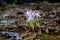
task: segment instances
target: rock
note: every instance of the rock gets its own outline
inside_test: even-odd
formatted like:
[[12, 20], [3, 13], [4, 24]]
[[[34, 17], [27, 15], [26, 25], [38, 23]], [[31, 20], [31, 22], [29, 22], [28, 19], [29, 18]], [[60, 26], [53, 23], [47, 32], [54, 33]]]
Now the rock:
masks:
[[49, 33], [49, 29], [46, 29], [45, 32], [48, 33]]

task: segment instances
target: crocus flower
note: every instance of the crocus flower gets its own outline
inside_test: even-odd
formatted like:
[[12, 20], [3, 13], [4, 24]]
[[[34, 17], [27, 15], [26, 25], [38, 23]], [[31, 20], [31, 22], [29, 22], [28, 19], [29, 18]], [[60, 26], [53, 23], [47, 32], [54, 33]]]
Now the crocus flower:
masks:
[[29, 11], [27, 11], [26, 14], [27, 21], [34, 21], [34, 16], [35, 16], [33, 11], [31, 10]]
[[29, 10], [31, 11], [27, 11], [26, 14], [27, 21], [34, 21], [35, 17], [37, 17], [35, 18], [41, 17], [41, 16], [39, 12], [37, 14], [35, 11]]
[[40, 13], [38, 12], [39, 13], [35, 13], [36, 18], [41, 17]]

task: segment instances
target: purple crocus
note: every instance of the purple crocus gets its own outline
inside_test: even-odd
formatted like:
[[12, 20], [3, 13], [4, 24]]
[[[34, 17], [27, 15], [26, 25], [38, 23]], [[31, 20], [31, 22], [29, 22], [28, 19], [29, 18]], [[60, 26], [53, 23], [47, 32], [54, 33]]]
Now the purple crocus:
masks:
[[36, 18], [41, 17], [39, 10], [37, 13], [35, 13]]
[[37, 18], [42, 16], [38, 15], [41, 13], [38, 12], [37, 14], [35, 11], [29, 10], [31, 11], [27, 11], [26, 14], [27, 21], [32, 21], [32, 23], [35, 19], [35, 16]]
[[27, 21], [34, 21], [34, 13], [31, 9], [30, 11], [27, 11], [26, 14]]

